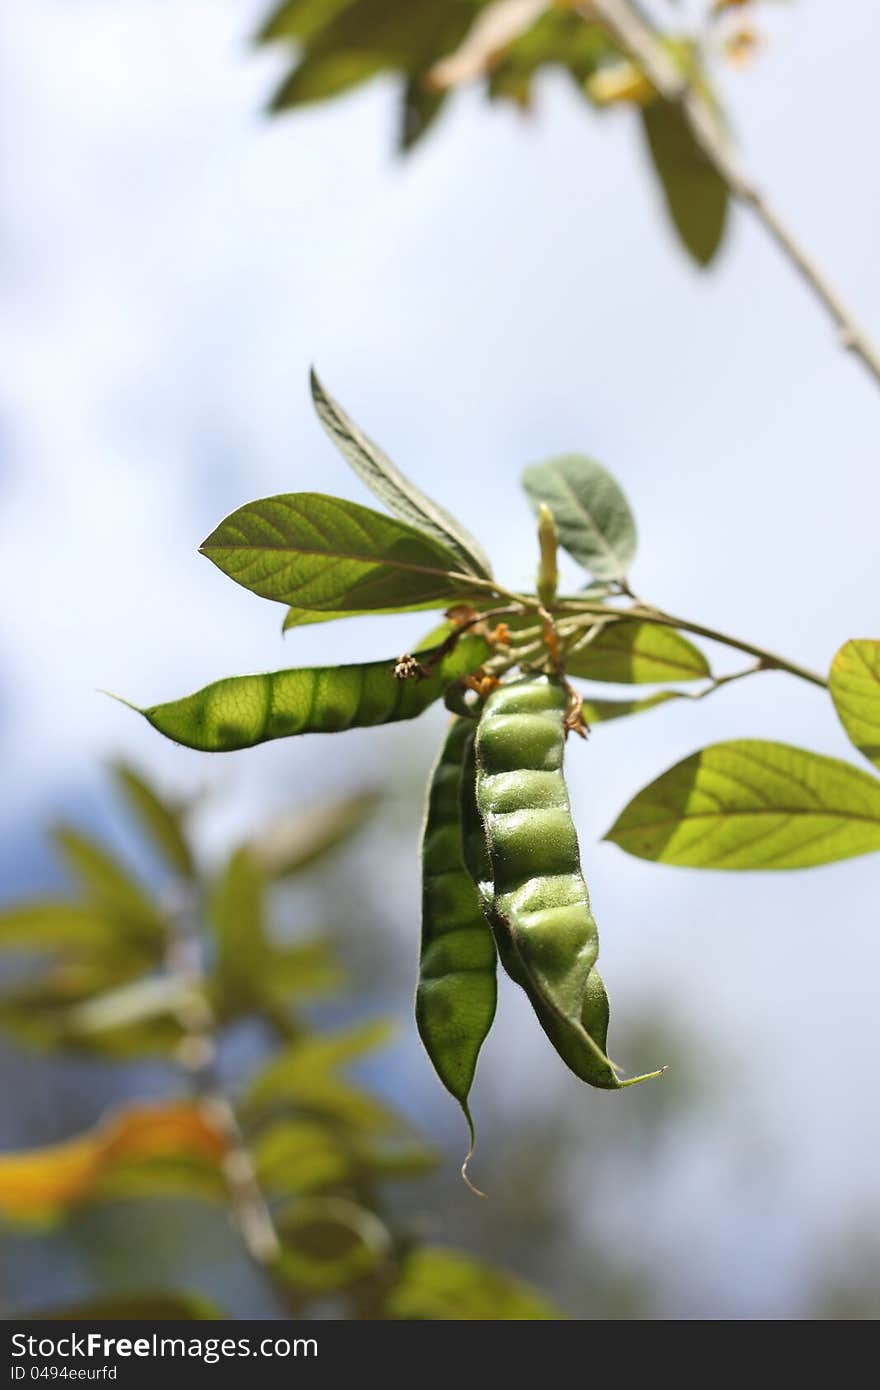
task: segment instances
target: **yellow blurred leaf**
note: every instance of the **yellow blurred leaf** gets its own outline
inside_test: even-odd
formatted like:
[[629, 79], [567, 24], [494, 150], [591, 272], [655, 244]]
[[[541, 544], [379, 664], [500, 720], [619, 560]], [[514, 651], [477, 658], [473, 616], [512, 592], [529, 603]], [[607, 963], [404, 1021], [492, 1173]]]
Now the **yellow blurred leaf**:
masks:
[[623, 61], [615, 64], [602, 67], [588, 78], [585, 85], [589, 97], [599, 106], [606, 106], [623, 103], [645, 105], [654, 99], [656, 93], [642, 71], [631, 61]]
[[0, 1215], [12, 1221], [41, 1221], [91, 1198], [104, 1178], [128, 1164], [168, 1158], [204, 1160], [219, 1166], [226, 1151], [226, 1142], [206, 1106], [187, 1101], [132, 1105], [117, 1111], [91, 1131], [59, 1144], [0, 1156]]

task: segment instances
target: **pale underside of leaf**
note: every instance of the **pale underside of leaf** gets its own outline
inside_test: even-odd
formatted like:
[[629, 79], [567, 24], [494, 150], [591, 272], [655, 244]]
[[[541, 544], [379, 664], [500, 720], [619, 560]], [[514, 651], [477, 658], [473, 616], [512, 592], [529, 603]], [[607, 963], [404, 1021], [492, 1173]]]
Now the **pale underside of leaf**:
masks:
[[324, 428], [352, 468], [382, 502], [399, 518], [426, 533], [453, 552], [462, 571], [486, 578], [491, 577], [491, 568], [487, 558], [478, 544], [453, 516], [417, 488], [358, 427], [326, 390], [313, 370], [311, 374], [311, 389], [316, 410]]
[[565, 455], [527, 468], [523, 475], [523, 485], [535, 509], [543, 502], [552, 510], [558, 528], [560, 544], [595, 578], [620, 580], [626, 577], [636, 549], [636, 532], [634, 520], [626, 498], [616, 480], [598, 463], [581, 455]]

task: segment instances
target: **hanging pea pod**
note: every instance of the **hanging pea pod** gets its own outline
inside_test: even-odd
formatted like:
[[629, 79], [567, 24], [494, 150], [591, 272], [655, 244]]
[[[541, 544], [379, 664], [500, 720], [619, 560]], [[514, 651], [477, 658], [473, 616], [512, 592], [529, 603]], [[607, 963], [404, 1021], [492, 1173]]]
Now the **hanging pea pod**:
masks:
[[601, 1089], [619, 1089], [648, 1077], [621, 1081], [605, 1052], [609, 1013], [606, 991], [595, 966], [599, 939], [580, 865], [579, 851], [563, 774], [565, 686], [555, 678], [536, 675], [501, 686], [486, 698], [474, 742], [472, 798], [465, 782], [463, 819], [466, 859], [490, 915], [501, 961], [508, 973], [528, 994], [539, 1020], [562, 1059], [583, 1080]]
[[473, 882], [463, 862], [460, 816], [460, 788], [463, 755], [474, 726], [473, 720], [456, 718], [451, 726], [432, 775], [422, 842], [422, 935], [419, 980], [416, 997], [416, 1019], [420, 1035], [439, 1078], [461, 1106], [468, 1125], [473, 1150], [474, 1130], [468, 1102], [479, 1051], [493, 1021], [496, 1003], [496, 953], [492, 935]]

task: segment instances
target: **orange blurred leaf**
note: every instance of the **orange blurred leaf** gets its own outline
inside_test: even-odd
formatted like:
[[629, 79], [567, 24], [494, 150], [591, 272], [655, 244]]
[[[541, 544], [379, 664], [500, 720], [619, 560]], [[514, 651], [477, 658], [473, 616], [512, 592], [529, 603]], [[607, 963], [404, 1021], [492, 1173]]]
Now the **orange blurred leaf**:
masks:
[[0, 1215], [14, 1221], [44, 1220], [89, 1199], [95, 1193], [104, 1177], [128, 1164], [159, 1159], [201, 1160], [219, 1167], [226, 1151], [226, 1141], [208, 1107], [188, 1100], [167, 1103], [130, 1105], [115, 1112], [93, 1130], [62, 1143], [16, 1153], [0, 1155]]

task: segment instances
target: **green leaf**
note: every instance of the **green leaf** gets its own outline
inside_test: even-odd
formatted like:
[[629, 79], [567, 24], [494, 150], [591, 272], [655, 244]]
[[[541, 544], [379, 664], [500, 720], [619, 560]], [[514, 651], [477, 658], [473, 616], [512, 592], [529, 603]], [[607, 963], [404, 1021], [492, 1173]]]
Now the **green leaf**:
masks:
[[271, 114], [277, 114], [291, 108], [338, 96], [381, 73], [387, 65], [382, 53], [360, 52], [316, 52], [305, 56], [282, 83], [272, 97], [269, 107]]
[[74, 827], [63, 825], [55, 829], [54, 838], [68, 866], [80, 881], [97, 908], [119, 919], [122, 927], [136, 938], [154, 947], [163, 947], [165, 939], [165, 928], [162, 914], [146, 892], [128, 870], [96, 841]]
[[269, 879], [287, 878], [310, 868], [359, 833], [372, 817], [382, 797], [374, 790], [367, 790], [318, 804], [310, 809], [275, 821], [266, 832], [250, 843], [250, 852], [260, 871]]
[[[354, 609], [343, 611], [322, 611], [291, 607], [287, 611], [282, 626], [282, 632], [286, 632], [294, 628], [340, 620], [348, 618], [375, 615], [375, 609]], [[436, 599], [416, 604], [408, 604], [380, 610], [385, 615], [435, 610], [442, 605]]]
[[484, 578], [492, 577], [489, 561], [475, 540], [449, 513], [420, 491], [359, 428], [326, 391], [316, 374], [312, 369], [311, 388], [316, 411], [325, 430], [355, 472], [387, 507], [405, 523], [429, 535], [441, 546], [452, 553], [456, 562], [452, 568]]
[[308, 733], [330, 733], [415, 718], [442, 695], [447, 684], [478, 667], [490, 651], [481, 637], [465, 637], [437, 663], [431, 675], [423, 679], [396, 680], [391, 660], [363, 664], [307, 668], [223, 679], [181, 700], [139, 710], [158, 732], [188, 747], [208, 751], [228, 751], [252, 746], [273, 739]]
[[26, 1314], [26, 1320], [75, 1321], [101, 1323], [115, 1320], [128, 1321], [141, 1320], [152, 1322], [171, 1320], [205, 1320], [221, 1318], [225, 1316], [217, 1306], [200, 1295], [186, 1292], [145, 1292], [136, 1294], [91, 1299], [75, 1305], [43, 1312]]
[[312, 939], [286, 946], [269, 943], [260, 982], [261, 997], [270, 1004], [282, 1004], [301, 999], [324, 995], [337, 990], [346, 982], [345, 973], [335, 959], [330, 945], [325, 940]]
[[[73, 904], [64, 901], [36, 900], [10, 909], [0, 915], [0, 948], [32, 953], [49, 952], [90, 957], [117, 958], [135, 950], [135, 944], [120, 931], [118, 922], [96, 907]], [[138, 959], [144, 959], [142, 949]]]
[[433, 125], [446, 102], [447, 94], [431, 89], [426, 83], [422, 74], [409, 79], [401, 93], [400, 122], [398, 138], [398, 148], [403, 154], [411, 151]]
[[606, 722], [646, 711], [671, 700], [682, 698], [677, 692], [662, 691], [643, 699], [625, 700], [583, 700], [582, 715], [588, 725]]
[[446, 547], [416, 528], [354, 503], [316, 493], [299, 493], [264, 499], [245, 505], [225, 519], [200, 548], [224, 573], [259, 596], [296, 607], [325, 611], [380, 611], [430, 601], [439, 606], [459, 600], [468, 588], [448, 575], [460, 569], [460, 560]]
[[183, 811], [160, 796], [151, 784], [129, 765], [122, 761], [117, 761], [112, 768], [117, 785], [135, 816], [172, 870], [188, 878], [193, 876], [195, 867], [184, 829]]
[[277, 1055], [252, 1081], [245, 1095], [242, 1112], [247, 1119], [254, 1120], [268, 1111], [274, 1112], [292, 1107], [301, 1113], [324, 1116], [358, 1131], [381, 1131], [398, 1127], [396, 1119], [387, 1108], [374, 1098], [336, 1076], [338, 1067], [387, 1042], [393, 1030], [383, 1021], [377, 1021], [337, 1035], [303, 1039], [292, 1044]]
[[388, 1020], [376, 1019], [335, 1034], [327, 1034], [297, 1041], [285, 1052], [272, 1060], [258, 1078], [254, 1079], [248, 1093], [255, 1104], [286, 1094], [289, 1080], [312, 1072], [325, 1071], [357, 1060], [378, 1047], [386, 1046], [394, 1035], [394, 1027]]
[[728, 192], [726, 185], [698, 147], [686, 118], [677, 107], [659, 99], [641, 110], [643, 128], [653, 164], [660, 181], [669, 213], [683, 244], [699, 265], [706, 266], [712, 261], [721, 243], [727, 218]]
[[737, 870], [803, 868], [880, 850], [880, 781], [842, 761], [783, 744], [748, 739], [715, 744], [683, 760], [641, 791], [624, 810], [606, 837], [637, 857], [683, 866]]
[[276, 1214], [276, 1227], [281, 1238], [281, 1252], [274, 1268], [282, 1279], [298, 1288], [315, 1293], [332, 1293], [343, 1289], [371, 1274], [391, 1254], [391, 1239], [387, 1229], [374, 1212], [346, 1198], [337, 1196], [318, 1196], [285, 1203]]
[[264, 22], [257, 36], [257, 42], [266, 43], [285, 39], [301, 41], [307, 41], [329, 25], [339, 12], [354, 5], [357, 0], [284, 0]]
[[445, 1247], [422, 1246], [410, 1252], [405, 1259], [399, 1280], [388, 1295], [387, 1312], [391, 1318], [411, 1320], [559, 1320], [562, 1315], [526, 1284], [465, 1253]]
[[605, 626], [593, 640], [566, 658], [567, 675], [593, 681], [617, 683], [652, 683], [692, 681], [711, 677], [711, 670], [704, 654], [682, 635], [670, 627], [624, 619]]
[[[126, 986], [130, 970], [120, 963], [115, 969], [102, 963], [64, 960], [39, 977], [0, 996], [0, 1029], [20, 1043], [38, 1049], [58, 1048], [116, 1058], [148, 1054], [166, 1055], [180, 1042], [181, 1026], [167, 1015], [130, 1018], [120, 1017], [119, 1003], [129, 987], [135, 991], [154, 988], [156, 977], [147, 977]], [[101, 1027], [92, 1026], [96, 1017]]]
[[836, 710], [850, 740], [876, 767], [880, 769], [880, 641], [872, 639], [854, 639], [844, 644], [834, 657], [829, 678], [829, 688]]
[[251, 1140], [250, 1147], [260, 1185], [271, 1198], [313, 1192], [344, 1182], [351, 1176], [353, 1169], [353, 1155], [326, 1123], [314, 1120], [285, 1118], [267, 1125]]
[[561, 545], [595, 578], [600, 580], [625, 578], [636, 550], [636, 531], [634, 519], [622, 490], [612, 476], [598, 463], [584, 456], [572, 454], [558, 457], [527, 468], [523, 475], [524, 488], [537, 513], [542, 502], [552, 510], [557, 525]]
[[272, 1016], [296, 998], [314, 996], [339, 987], [343, 977], [327, 943], [320, 940], [301, 941], [290, 945], [273, 942], [266, 931], [266, 874], [249, 845], [233, 852], [211, 894], [209, 911], [217, 948], [211, 982], [215, 1013], [225, 1022], [251, 1011]]
[[89, 1200], [97, 1202], [175, 1198], [197, 1199], [212, 1202], [225, 1202], [228, 1198], [228, 1189], [217, 1164], [207, 1158], [162, 1156], [121, 1163], [104, 1174], [96, 1183]]
[[419, 1140], [408, 1135], [395, 1134], [375, 1136], [371, 1134], [351, 1136], [352, 1149], [362, 1166], [375, 1176], [384, 1179], [415, 1178], [436, 1170], [438, 1166], [438, 1155]]
[[179, 1043], [184, 1034], [178, 1014], [197, 992], [185, 976], [153, 974], [95, 994], [73, 1005], [64, 1018], [63, 1041], [88, 1046], [112, 1054], [147, 1052], [167, 1052]]
[[247, 848], [239, 848], [229, 857], [222, 876], [212, 892], [209, 911], [217, 948], [214, 969], [214, 977], [225, 1006], [233, 1010], [255, 1002], [264, 968], [267, 945], [264, 932], [265, 902], [265, 881]]
[[434, 61], [453, 50], [463, 37], [482, 0], [435, 0], [428, 4], [413, 5], [412, 0], [353, 0], [342, 6], [338, 0], [331, 0], [326, 15], [318, 16], [311, 5], [298, 4], [273, 17], [269, 38], [289, 36], [307, 40], [300, 47], [299, 62], [285, 81], [271, 105], [276, 111], [308, 101], [325, 99], [362, 82], [383, 71], [397, 71], [411, 77], [430, 68]]

